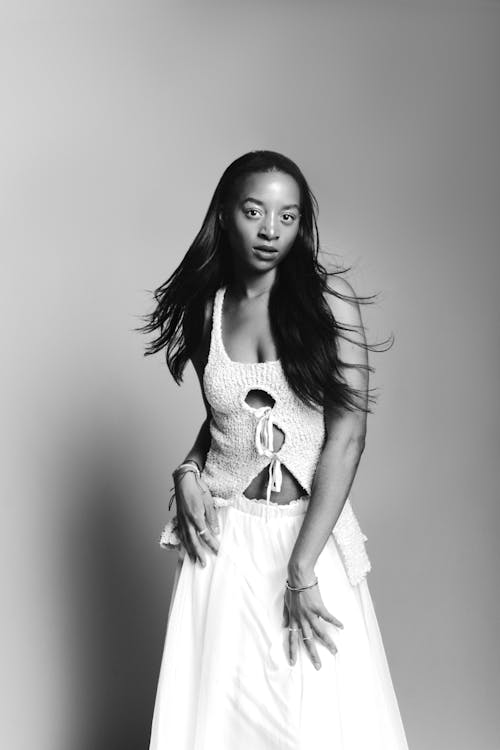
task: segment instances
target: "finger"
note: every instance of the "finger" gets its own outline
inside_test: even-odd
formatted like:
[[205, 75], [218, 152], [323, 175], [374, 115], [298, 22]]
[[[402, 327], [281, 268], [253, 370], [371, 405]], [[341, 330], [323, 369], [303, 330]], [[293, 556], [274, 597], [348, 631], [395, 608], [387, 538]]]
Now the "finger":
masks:
[[198, 481], [198, 485], [202, 493], [206, 517], [211, 529], [214, 534], [218, 534], [220, 529], [219, 530], [218, 515], [216, 509], [213, 503], [213, 499], [210, 491], [204, 480], [200, 477], [197, 477]]
[[178, 525], [182, 535], [182, 540], [191, 561], [195, 564], [198, 558], [197, 549], [197, 544], [199, 545], [197, 537], [193, 540], [191, 532], [191, 527], [194, 525], [193, 516], [190, 512], [188, 507], [181, 503], [177, 509], [177, 513]]
[[213, 534], [208, 526], [205, 526], [198, 530], [204, 532], [197, 534], [199, 540], [201, 541], [202, 545], [211, 550], [215, 554], [217, 555], [219, 550], [219, 541]]
[[202, 546], [199, 540], [196, 528], [189, 524], [188, 527], [188, 531], [196, 556], [194, 561], [195, 563], [198, 558], [203, 568], [206, 566], [206, 560], [205, 555], [203, 551]]
[[289, 645], [289, 658], [291, 666], [296, 664], [299, 646], [299, 637], [300, 631], [299, 626], [297, 622], [292, 620], [289, 625], [288, 635], [289, 635], [288, 641]]
[[286, 601], [284, 601], [283, 606], [283, 612], [282, 627], [286, 628], [287, 626], [288, 628], [289, 620], [289, 611], [287, 606]]
[[323, 606], [316, 612], [320, 617], [329, 622], [340, 628], [344, 628], [344, 626], [341, 621], [340, 621], [331, 613]]
[[330, 637], [328, 633], [324, 630], [318, 627], [318, 623], [311, 623], [314, 636], [321, 642], [335, 656], [338, 650], [334, 641]]
[[191, 542], [189, 534], [187, 533], [187, 529], [186, 525], [183, 521], [182, 523], [178, 523], [177, 532], [180, 541], [182, 546], [192, 562], [195, 563], [196, 561], [196, 554]]
[[[201, 517], [197, 515], [193, 519], [192, 525], [196, 532], [197, 539], [200, 543], [202, 547], [206, 546], [216, 554], [218, 553], [219, 545], [219, 541], [213, 534], [209, 526], [205, 517]], [[201, 534], [197, 532], [203, 532]]]
[[308, 626], [304, 624], [302, 628], [302, 641], [305, 648], [315, 668], [319, 670], [321, 667], [321, 662], [319, 658], [315, 644], [314, 635], [313, 631]]
[[206, 522], [208, 526], [216, 549], [213, 551], [217, 551], [219, 546], [219, 540], [213, 536], [219, 534], [220, 530], [218, 516], [216, 508], [214, 506], [210, 495], [210, 500], [205, 502], [205, 510]]
[[211, 499], [205, 501], [205, 510], [207, 521], [213, 534], [218, 534], [220, 530], [219, 526], [218, 515], [215, 507]]

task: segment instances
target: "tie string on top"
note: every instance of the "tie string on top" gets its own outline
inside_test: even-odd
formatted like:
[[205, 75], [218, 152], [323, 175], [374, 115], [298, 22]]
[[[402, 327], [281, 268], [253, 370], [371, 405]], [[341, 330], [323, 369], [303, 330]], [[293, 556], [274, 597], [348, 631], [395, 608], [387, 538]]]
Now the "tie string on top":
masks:
[[281, 461], [278, 455], [274, 450], [274, 425], [271, 406], [265, 406], [255, 410], [258, 419], [255, 434], [255, 443], [258, 454], [263, 455], [271, 459], [269, 466], [269, 477], [267, 486], [266, 501], [266, 522], [268, 519], [268, 512], [270, 501], [271, 491], [280, 492], [282, 484], [282, 478]]

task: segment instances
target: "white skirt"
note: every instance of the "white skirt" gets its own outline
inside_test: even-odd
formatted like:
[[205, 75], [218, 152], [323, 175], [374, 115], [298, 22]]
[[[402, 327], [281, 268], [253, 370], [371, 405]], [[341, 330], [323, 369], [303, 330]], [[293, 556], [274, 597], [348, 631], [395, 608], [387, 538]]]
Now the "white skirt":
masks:
[[323, 667], [316, 671], [302, 643], [294, 666], [288, 662], [288, 630], [283, 625], [283, 604], [288, 561], [309, 502], [303, 498], [286, 505], [271, 504], [268, 523], [265, 519], [266, 503], [241, 496], [234, 498], [228, 506], [218, 508], [220, 546], [218, 556], [206, 549], [206, 567], [193, 563], [181, 548], [174, 584], [154, 709], [149, 750], [409, 750], [366, 577], [355, 586], [350, 583], [334, 538], [331, 534], [314, 567], [324, 605], [344, 626], [343, 630], [321, 620], [339, 650], [335, 656], [316, 638], [315, 645]]

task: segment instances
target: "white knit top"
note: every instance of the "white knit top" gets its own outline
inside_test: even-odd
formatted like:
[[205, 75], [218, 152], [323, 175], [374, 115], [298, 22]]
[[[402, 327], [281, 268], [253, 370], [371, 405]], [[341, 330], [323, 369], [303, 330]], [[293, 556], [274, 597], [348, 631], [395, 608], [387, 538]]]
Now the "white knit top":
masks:
[[[216, 506], [231, 505], [231, 499], [243, 493], [253, 479], [268, 465], [269, 469], [266, 498], [266, 511], [269, 506], [271, 491], [281, 491], [283, 464], [305, 490], [303, 497], [309, 498], [315, 470], [323, 447], [326, 434], [323, 407], [305, 405], [289, 386], [279, 360], [256, 363], [242, 363], [231, 360], [224, 347], [222, 335], [222, 308], [226, 287], [218, 288], [214, 299], [210, 347], [208, 359], [203, 376], [204, 391], [212, 412], [210, 424], [211, 442], [202, 475]], [[363, 544], [367, 537], [362, 533], [348, 498], [332, 532], [339, 548], [350, 580], [354, 586], [372, 569]], [[251, 390], [266, 391], [274, 401], [274, 406], [252, 407], [245, 400]], [[159, 543], [166, 547], [178, 546], [179, 541], [173, 533], [169, 523], [166, 527]], [[274, 424], [284, 433], [284, 441], [279, 451], [273, 448], [273, 428]]]

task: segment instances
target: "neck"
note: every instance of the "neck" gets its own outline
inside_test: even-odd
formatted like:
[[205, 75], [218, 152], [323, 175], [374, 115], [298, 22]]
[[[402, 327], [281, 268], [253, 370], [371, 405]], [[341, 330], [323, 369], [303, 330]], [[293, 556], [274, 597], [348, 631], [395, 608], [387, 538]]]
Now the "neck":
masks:
[[253, 278], [243, 277], [233, 278], [228, 285], [228, 288], [232, 297], [239, 300], [249, 300], [269, 294], [274, 284], [276, 276], [274, 272], [271, 274], [259, 275]]

